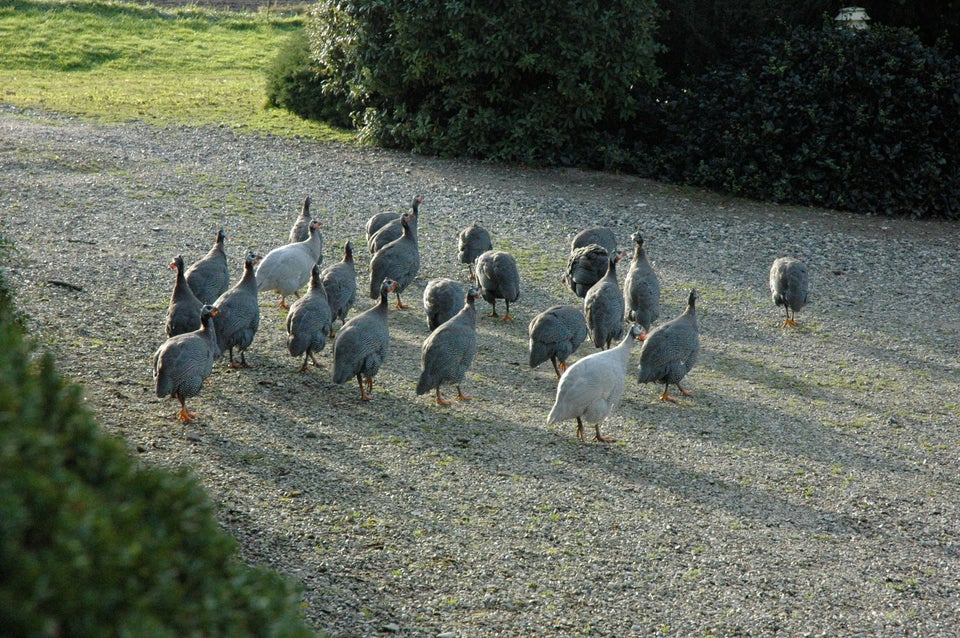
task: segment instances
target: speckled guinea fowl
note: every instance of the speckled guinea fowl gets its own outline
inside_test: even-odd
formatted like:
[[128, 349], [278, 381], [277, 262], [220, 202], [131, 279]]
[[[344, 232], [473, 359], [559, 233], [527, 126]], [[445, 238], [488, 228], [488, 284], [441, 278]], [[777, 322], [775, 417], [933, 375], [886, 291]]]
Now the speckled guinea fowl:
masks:
[[617, 279], [616, 268], [618, 261], [622, 258], [622, 254], [614, 254], [608, 260], [608, 267], [605, 276], [591, 287], [584, 299], [584, 311], [588, 332], [593, 343], [597, 348], [608, 349], [614, 341], [620, 339], [624, 333], [624, 315], [625, 309], [624, 298]]
[[791, 257], [781, 257], [774, 261], [770, 271], [769, 282], [773, 302], [778, 306], [784, 306], [786, 317], [782, 327], [794, 326], [798, 325], [795, 319], [796, 312], [800, 311], [808, 302], [809, 275], [807, 268], [803, 262]]
[[436, 278], [428, 281], [423, 294], [423, 304], [427, 318], [429, 331], [433, 331], [440, 325], [458, 313], [464, 305], [465, 288], [459, 283], [447, 278]]
[[[333, 349], [334, 366], [333, 371], [333, 382], [341, 385], [351, 378], [356, 378], [361, 392], [361, 400], [370, 400], [372, 396], [373, 379], [386, 357], [390, 341], [387, 318], [388, 295], [396, 290], [397, 282], [385, 278], [380, 285], [380, 299], [377, 304], [349, 320], [338, 332], [334, 340]], [[364, 378], [366, 383], [366, 391], [364, 387]]]
[[311, 199], [308, 195], [303, 202], [300, 213], [291, 228], [288, 239], [288, 243], [295, 243], [307, 240], [310, 236], [310, 225], [312, 220], [310, 211]]
[[286, 328], [288, 335], [287, 345], [290, 355], [294, 357], [304, 356], [301, 372], [306, 371], [309, 361], [315, 366], [320, 366], [314, 355], [325, 347], [328, 336], [331, 331], [332, 317], [327, 294], [321, 279], [320, 265], [314, 265], [307, 292], [292, 304], [286, 319]]
[[652, 324], [659, 317], [661, 288], [659, 278], [648, 260], [644, 246], [644, 240], [640, 232], [631, 234], [631, 239], [634, 243], [634, 253], [624, 283], [624, 299], [628, 320], [639, 324], [648, 332]]
[[476, 327], [477, 321], [475, 301], [480, 295], [479, 290], [472, 287], [466, 291], [463, 307], [452, 317], [444, 322], [426, 338], [422, 346], [421, 357], [421, 372], [416, 389], [417, 395], [423, 395], [432, 389], [436, 391], [436, 404], [441, 405], [449, 405], [450, 401], [443, 399], [440, 387], [445, 384], [451, 384], [457, 387], [457, 400], [469, 400], [473, 397], [462, 393], [461, 385], [477, 351], [477, 342]]
[[402, 303], [401, 294], [413, 280], [419, 271], [420, 263], [419, 247], [417, 236], [417, 217], [409, 212], [401, 218], [401, 222], [403, 231], [402, 235], [379, 250], [372, 256], [370, 264], [370, 298], [376, 299], [380, 293], [381, 283], [384, 279], [390, 279], [396, 282], [395, 292], [397, 300], [396, 305], [398, 309], [404, 309], [410, 307]]
[[507, 309], [501, 321], [510, 321], [514, 318], [510, 315], [510, 303], [518, 301], [520, 293], [520, 276], [516, 261], [513, 256], [504, 251], [490, 250], [480, 255], [475, 262], [475, 270], [482, 297], [493, 306], [490, 317], [497, 317], [496, 304], [496, 299], [504, 299]]
[[461, 263], [468, 264], [470, 275], [470, 279], [477, 279], [474, 270], [474, 263], [477, 257], [487, 251], [493, 249], [492, 240], [488, 231], [480, 225], [479, 221], [474, 221], [466, 228], [458, 234], [458, 259]]
[[297, 293], [310, 279], [312, 267], [322, 261], [323, 238], [320, 221], [312, 220], [310, 226], [310, 238], [304, 241], [286, 244], [268, 252], [256, 270], [257, 291], [274, 291], [282, 295], [278, 306], [288, 308], [285, 300], [287, 296]]
[[613, 254], [617, 252], [617, 247], [616, 236], [611, 228], [600, 226], [593, 226], [585, 229], [579, 232], [571, 241], [571, 252], [578, 248], [584, 247], [593, 244], [601, 245], [609, 254]]
[[[346, 322], [346, 318], [356, 299], [357, 281], [351, 241], [347, 241], [344, 247], [344, 254], [342, 260], [331, 265], [324, 269], [321, 274], [321, 280], [326, 291], [331, 313], [331, 321], [341, 321], [341, 325]], [[332, 329], [329, 336], [333, 336]]]
[[572, 305], [558, 305], [549, 308], [536, 316], [528, 325], [529, 345], [529, 364], [532, 369], [549, 359], [552, 363], [558, 379], [566, 368], [566, 359], [575, 352], [587, 337], [587, 328], [584, 314], [580, 307]]
[[[403, 216], [399, 216], [394, 219], [389, 220], [368, 238], [368, 248], [371, 253], [376, 253], [388, 244], [401, 237], [403, 233], [401, 220]], [[418, 224], [420, 206], [426, 197], [421, 195], [413, 198], [411, 205], [411, 209], [406, 215], [412, 215], [414, 227]]]
[[177, 398], [182, 405], [177, 418], [190, 423], [198, 414], [187, 410], [185, 399], [197, 396], [200, 392], [204, 381], [210, 375], [215, 360], [220, 354], [217, 344], [214, 320], [218, 312], [216, 306], [204, 305], [201, 311], [201, 326], [196, 330], [169, 337], [158, 349], [153, 356], [153, 371], [157, 396], [161, 398], [170, 397]]
[[606, 272], [610, 255], [616, 253], [611, 253], [599, 244], [587, 244], [589, 245], [574, 248], [569, 255], [563, 280], [566, 285], [579, 297], [583, 298], [594, 284], [602, 278]]
[[[245, 258], [244, 273], [240, 281], [218, 298], [215, 304], [220, 311], [215, 318], [218, 345], [221, 352], [229, 352], [229, 366], [234, 367], [252, 367], [245, 361], [245, 350], [251, 345], [259, 326], [260, 317], [256, 279], [254, 269], [261, 257], [252, 251]], [[240, 353], [240, 362], [234, 359], [234, 348]]]
[[630, 353], [633, 343], [644, 335], [642, 327], [634, 324], [621, 342], [613, 348], [583, 357], [570, 366], [559, 380], [555, 401], [547, 420], [548, 425], [573, 418], [577, 420], [577, 439], [584, 441], [584, 421], [595, 425], [595, 441], [614, 442], [611, 438], [604, 436], [600, 429], [600, 423], [606, 419], [619, 402], [623, 394]]
[[699, 296], [696, 289], [692, 289], [689, 295], [686, 309], [681, 315], [659, 326], [648, 334], [641, 349], [638, 380], [642, 383], [656, 382], [666, 385], [659, 399], [669, 401], [676, 401], [668, 393], [669, 384], [674, 384], [684, 396], [691, 396], [690, 392], [683, 388], [680, 383], [697, 362], [699, 354], [699, 336], [695, 302]]
[[[402, 216], [404, 212], [394, 212], [383, 212], [372, 215], [367, 221], [365, 225], [365, 233], [368, 250], [370, 249], [372, 237], [385, 225], [394, 220], [399, 220]], [[374, 252], [371, 248], [370, 253]]]
[[194, 294], [187, 283], [184, 274], [184, 261], [181, 255], [177, 255], [170, 265], [171, 269], [176, 270], [176, 280], [167, 311], [165, 327], [165, 331], [168, 337], [193, 331], [199, 329], [201, 325], [201, 311], [203, 304]]
[[190, 266], [185, 273], [186, 281], [197, 298], [204, 304], [211, 304], [230, 287], [230, 272], [224, 247], [227, 236], [223, 229], [219, 229], [214, 244], [205, 256]]

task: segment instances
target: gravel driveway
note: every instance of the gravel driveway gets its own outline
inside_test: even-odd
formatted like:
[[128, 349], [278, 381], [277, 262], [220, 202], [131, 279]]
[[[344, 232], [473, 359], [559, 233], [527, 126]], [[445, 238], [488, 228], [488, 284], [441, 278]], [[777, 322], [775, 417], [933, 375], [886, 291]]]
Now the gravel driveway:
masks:
[[[191, 469], [206, 486], [224, 527], [238, 539], [245, 560], [277, 569], [304, 586], [304, 613], [320, 632], [336, 636], [954, 636], [960, 634], [960, 357], [957, 283], [960, 279], [960, 234], [957, 223], [908, 221], [754, 203], [619, 175], [485, 165], [240, 133], [228, 128], [157, 128], [137, 123], [111, 127], [4, 107], [0, 109], [0, 219], [18, 250], [6, 267], [36, 336], [56, 353], [62, 371], [85, 385], [89, 406], [144, 464]], [[391, 348], [370, 402], [360, 403], [356, 384], [333, 385], [329, 348], [320, 354], [324, 367], [301, 374], [284, 347], [283, 314], [274, 295], [261, 295], [261, 328], [246, 358], [256, 367], [236, 372], [219, 363], [200, 397], [188, 403], [201, 417], [190, 426], [176, 421], [177, 402], [155, 398], [149, 358], [160, 343], [173, 276], [167, 265], [180, 252], [188, 264], [203, 255], [223, 226], [236, 279], [248, 246], [263, 253], [283, 243], [306, 195], [324, 225], [326, 264], [336, 260], [346, 239], [357, 248], [360, 289], [368, 286], [363, 224], [372, 213], [406, 209], [414, 194], [426, 195], [420, 217], [421, 273], [404, 297], [413, 308], [390, 312]], [[628, 376], [624, 400], [603, 428], [616, 444], [578, 443], [573, 422], [545, 425], [557, 383], [549, 362], [532, 371], [527, 364], [526, 323], [550, 304], [579, 301], [560, 282], [570, 238], [594, 223], [614, 228], [623, 247], [639, 229], [664, 286], [661, 321], [679, 314], [691, 286], [700, 289], [701, 362], [686, 380], [694, 395], [674, 405], [658, 401], [659, 389]], [[429, 277], [466, 278], [466, 267], [456, 262], [456, 233], [477, 218], [492, 232], [495, 246], [515, 254], [523, 276], [515, 323], [480, 320], [478, 355], [463, 387], [475, 400], [442, 408], [414, 393], [426, 323], [419, 297]], [[783, 330], [765, 284], [771, 261], [787, 253], [805, 260], [812, 274], [811, 300], [798, 329]]]

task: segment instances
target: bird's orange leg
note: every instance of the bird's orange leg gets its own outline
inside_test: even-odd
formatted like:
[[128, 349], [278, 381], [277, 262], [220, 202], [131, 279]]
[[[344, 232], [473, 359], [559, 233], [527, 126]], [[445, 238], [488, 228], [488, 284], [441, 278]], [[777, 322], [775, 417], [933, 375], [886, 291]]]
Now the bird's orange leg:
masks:
[[285, 309], [289, 309], [289, 305], [286, 303], [285, 299], [285, 295], [282, 295], [281, 298], [280, 302], [278, 304], [279, 307]]
[[471, 395], [467, 395], [463, 393], [459, 385], [457, 385], [458, 394], [456, 398], [461, 401], [468, 401], [472, 400], [473, 397]]
[[181, 409], [178, 413], [178, 419], [188, 423], [193, 421], [198, 415], [198, 413], [187, 410], [185, 403], [185, 401], [181, 399]]
[[683, 396], [688, 397], [693, 396], [692, 392], [688, 390], [683, 388], [678, 382], [677, 386]]
[[496, 310], [495, 300], [492, 304], [492, 309], [490, 314], [489, 314], [485, 316], [490, 317], [494, 318], [499, 317], [499, 315]]
[[577, 417], [577, 422], [578, 426], [576, 435], [578, 440], [585, 443], [584, 430], [584, 426], [580, 417]]
[[558, 379], [561, 377], [566, 368], [565, 363], [557, 360], [556, 356], [551, 356], [551, 361], [555, 370]]
[[397, 293], [396, 298], [397, 296], [396, 307], [398, 309], [408, 309], [410, 305], [404, 304], [402, 303], [401, 298], [399, 293]]
[[357, 380], [360, 387], [361, 393], [361, 401], [367, 401], [372, 400], [372, 378], [367, 378], [367, 386], [370, 390], [370, 394], [365, 390], [363, 381], [360, 372], [357, 375]]
[[659, 397], [661, 401], [665, 401], [676, 402], [677, 400], [673, 397], [668, 394], [668, 386], [666, 386], [663, 392]]
[[436, 404], [438, 405], [447, 406], [451, 404], [451, 401], [443, 399], [441, 395], [440, 389], [438, 386], [436, 389]]
[[615, 439], [601, 434], [599, 422], [595, 426], [596, 433], [594, 439], [596, 442], [611, 443], [615, 442]]

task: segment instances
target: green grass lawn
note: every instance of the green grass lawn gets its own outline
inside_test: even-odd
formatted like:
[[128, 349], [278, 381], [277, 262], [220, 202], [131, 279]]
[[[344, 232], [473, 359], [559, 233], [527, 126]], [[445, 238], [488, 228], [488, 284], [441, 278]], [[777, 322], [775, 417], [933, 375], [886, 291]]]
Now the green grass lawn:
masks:
[[0, 4], [0, 102], [23, 107], [34, 107], [112, 122], [140, 120], [161, 124], [223, 124], [242, 129], [286, 135], [301, 135], [319, 139], [353, 140], [353, 134], [300, 118], [280, 109], [265, 109], [264, 68], [291, 34], [303, 28], [303, 15], [270, 12], [246, 13], [207, 10], [194, 7], [168, 9], [117, 2], [14, 0]]

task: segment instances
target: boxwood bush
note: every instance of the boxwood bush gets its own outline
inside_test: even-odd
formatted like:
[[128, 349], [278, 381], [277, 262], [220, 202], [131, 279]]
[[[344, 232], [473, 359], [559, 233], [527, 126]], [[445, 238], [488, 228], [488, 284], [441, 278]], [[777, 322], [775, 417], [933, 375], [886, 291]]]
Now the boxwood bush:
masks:
[[80, 388], [63, 380], [55, 371], [51, 355], [35, 351], [16, 322], [7, 287], [0, 276], [0, 419], [0, 627], [6, 636], [312, 636], [301, 617], [298, 597], [293, 587], [275, 573], [246, 566], [237, 559], [235, 541], [220, 530], [207, 498], [197, 481], [183, 473], [136, 467], [121, 443], [101, 432], [90, 413], [83, 407]]
[[877, 26], [863, 33], [832, 27], [799, 29], [787, 37], [774, 37], [742, 45], [732, 51], [727, 61], [654, 104], [656, 111], [634, 127], [636, 138], [648, 143], [640, 146], [636, 156], [653, 162], [639, 169], [668, 180], [700, 185], [762, 200], [806, 204], [878, 214], [957, 218], [960, 214], [960, 101], [960, 61], [922, 43], [912, 31]]
[[314, 5], [308, 24], [312, 57], [324, 79], [324, 91], [333, 100], [345, 101], [362, 138], [381, 145], [404, 148], [423, 153], [536, 163], [596, 163], [610, 132], [632, 116], [636, 106], [633, 91], [656, 80], [654, 29], [658, 15], [655, 0], [536, 0], [505, 3], [476, 0], [373, 0], [357, 3], [322, 0]]

